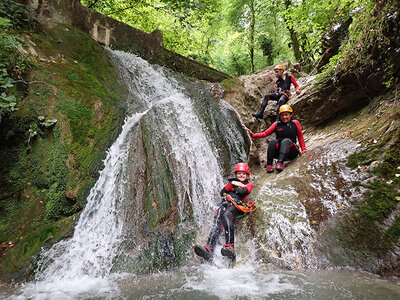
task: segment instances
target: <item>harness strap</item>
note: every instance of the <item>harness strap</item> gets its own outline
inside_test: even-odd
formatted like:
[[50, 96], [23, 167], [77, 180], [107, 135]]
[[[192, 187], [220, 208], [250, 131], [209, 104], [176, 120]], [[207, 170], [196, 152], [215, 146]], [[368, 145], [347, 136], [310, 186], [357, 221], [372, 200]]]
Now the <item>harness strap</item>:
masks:
[[225, 198], [232, 204], [230, 205], [234, 205], [236, 208], [245, 213], [248, 213], [256, 211], [258, 208], [254, 202], [253, 201], [249, 201], [245, 203], [244, 204], [241, 200], [240, 203], [241, 204], [239, 204], [233, 200], [231, 196], [229, 194], [225, 194]]

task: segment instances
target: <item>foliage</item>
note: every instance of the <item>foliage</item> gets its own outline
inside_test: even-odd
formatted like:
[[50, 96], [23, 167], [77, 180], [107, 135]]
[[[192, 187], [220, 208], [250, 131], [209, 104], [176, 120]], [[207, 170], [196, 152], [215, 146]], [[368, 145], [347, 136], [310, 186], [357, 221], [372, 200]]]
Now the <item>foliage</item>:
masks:
[[264, 35], [261, 35], [259, 38], [259, 44], [264, 56], [266, 56], [268, 60], [268, 64], [271, 65], [273, 64], [273, 49], [274, 51], [273, 44], [273, 40]]
[[[318, 70], [337, 54], [341, 45], [349, 44], [345, 48], [353, 51], [358, 35], [367, 35], [367, 30], [379, 28], [372, 19], [382, 24], [391, 21], [386, 19], [384, 14], [379, 14], [370, 19], [371, 12], [377, 4], [370, 0], [312, 0], [308, 1], [290, 0], [273, 1], [251, 0], [153, 0], [149, 1], [133, 0], [126, 1], [118, 0], [84, 0], [83, 4], [149, 33], [158, 28], [163, 32], [164, 47], [234, 75], [248, 74], [282, 60], [297, 60], [309, 69], [316, 65]], [[389, 77], [385, 84], [389, 85], [393, 83]], [[354, 18], [356, 24], [349, 26]]]
[[13, 94], [13, 90], [16, 79], [20, 79], [28, 65], [26, 58], [22, 54], [19, 50], [21, 46], [20, 42], [17, 40], [15, 30], [19, 28], [23, 21], [25, 21], [23, 16], [27, 14], [23, 6], [12, 0], [5, 0], [0, 3], [0, 123], [4, 115], [16, 110], [16, 98]]
[[16, 29], [22, 26], [26, 23], [28, 22], [29, 14], [27, 9], [21, 4], [14, 0], [2, 0], [0, 3], [0, 18], [4, 18], [10, 20], [10, 21], [15, 30]]
[[[327, 43], [329, 44], [330, 40], [334, 38], [335, 32], [338, 32], [346, 21], [360, 10], [367, 11], [370, 7], [369, 0], [343, 0], [339, 1], [329, 0], [311, 0], [309, 1], [303, 1], [298, 5], [294, 5], [290, 6], [285, 10], [284, 15], [287, 20], [288, 27], [292, 28], [296, 33], [300, 45], [300, 58], [303, 63], [311, 65], [319, 59], [327, 49]], [[343, 40], [333, 41], [339, 44]]]
[[[87, 0], [83, 4], [137, 28], [150, 33], [157, 28], [163, 32], [164, 44], [166, 48], [234, 75], [248, 74], [253, 70], [258, 70], [264, 68], [274, 60], [292, 59], [293, 55], [287, 45], [287, 33], [285, 27], [278, 18], [277, 13], [282, 10], [282, 4], [278, 1], [255, 1], [243, 0], [234, 2], [226, 0], [166, 1], [156, 0], [143, 2], [143, 1]], [[273, 42], [273, 51], [266, 60], [259, 43], [261, 35]], [[251, 29], [248, 16], [251, 6], [254, 2], [254, 18]]]
[[382, 78], [382, 84], [388, 87], [396, 84], [400, 68], [398, 63], [399, 59], [399, 51], [400, 39], [398, 35], [393, 33], [400, 31], [400, 16], [398, 12], [399, 5], [396, 0], [379, 2], [366, 1], [363, 6], [359, 6], [354, 11], [353, 16], [354, 20], [350, 28], [349, 36], [347, 42], [343, 43], [338, 54], [332, 58], [326, 69], [325, 77], [338, 77], [346, 73], [360, 74], [364, 70], [368, 73], [375, 74]]
[[163, 30], [164, 43], [165, 47], [174, 51], [196, 59], [202, 62], [210, 63], [210, 46], [215, 38], [213, 34], [215, 31], [216, 20], [220, 12], [220, 0], [186, 0], [182, 1], [172, 0], [153, 0], [149, 1], [133, 0], [126, 1], [116, 0], [87, 0], [82, 3], [109, 16], [149, 33], [157, 29]]

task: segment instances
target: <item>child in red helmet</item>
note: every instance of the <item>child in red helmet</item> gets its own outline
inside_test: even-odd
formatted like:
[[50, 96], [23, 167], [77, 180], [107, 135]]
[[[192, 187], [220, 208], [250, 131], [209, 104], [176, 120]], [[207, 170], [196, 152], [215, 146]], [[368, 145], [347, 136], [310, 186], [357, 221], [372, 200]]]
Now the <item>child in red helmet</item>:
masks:
[[241, 205], [246, 205], [246, 199], [250, 193], [253, 187], [253, 183], [248, 180], [250, 173], [250, 169], [246, 163], [238, 163], [234, 170], [235, 178], [228, 179], [229, 183], [224, 186], [220, 193], [224, 197], [219, 204], [214, 216], [214, 220], [212, 228], [210, 232], [206, 246], [195, 245], [194, 250], [197, 255], [211, 261], [217, 240], [223, 225], [226, 243], [221, 250], [221, 254], [231, 259], [235, 259], [234, 242], [234, 230], [233, 221], [234, 217], [242, 213], [240, 209]]

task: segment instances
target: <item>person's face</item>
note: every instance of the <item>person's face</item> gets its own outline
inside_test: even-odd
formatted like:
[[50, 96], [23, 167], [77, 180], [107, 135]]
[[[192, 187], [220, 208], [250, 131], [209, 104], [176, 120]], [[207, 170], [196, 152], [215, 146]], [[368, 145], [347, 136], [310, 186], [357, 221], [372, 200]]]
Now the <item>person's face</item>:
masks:
[[238, 171], [237, 173], [236, 171], [236, 178], [242, 182], [246, 180], [248, 178], [248, 174], [246, 172], [242, 171]]
[[283, 112], [280, 114], [280, 118], [283, 123], [285, 123], [289, 122], [292, 115], [290, 112]]
[[276, 69], [274, 70], [275, 72], [277, 78], [278, 76], [278, 78], [282, 76], [283, 72], [284, 71], [280, 69]]

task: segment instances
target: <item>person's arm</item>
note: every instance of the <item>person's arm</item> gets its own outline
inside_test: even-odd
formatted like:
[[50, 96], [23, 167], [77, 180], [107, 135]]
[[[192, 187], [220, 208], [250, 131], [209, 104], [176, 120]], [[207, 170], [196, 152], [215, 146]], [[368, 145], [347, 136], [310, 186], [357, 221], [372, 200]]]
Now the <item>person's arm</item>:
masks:
[[294, 85], [296, 92], [297, 96], [298, 95], [300, 94], [299, 87], [299, 86], [296, 81], [294, 77], [295, 76], [290, 75], [292, 84]]
[[296, 125], [297, 129], [297, 135], [302, 152], [303, 152], [307, 151], [303, 135], [300, 123], [297, 120], [293, 120], [293, 121]]
[[228, 193], [228, 192], [233, 190], [234, 188], [234, 187], [231, 183], [230, 181], [229, 183], [224, 186], [220, 192], [221, 197], [222, 196], [226, 193]]
[[277, 124], [277, 122], [274, 122], [268, 129], [263, 132], [259, 133], [253, 133], [251, 130], [247, 129], [250, 134], [252, 138], [262, 138], [267, 136], [273, 133]]
[[237, 194], [242, 195], [246, 195], [251, 193], [253, 187], [253, 183], [249, 181], [246, 185], [242, 184], [241, 186], [234, 186], [234, 190]]

